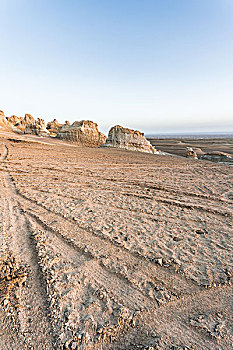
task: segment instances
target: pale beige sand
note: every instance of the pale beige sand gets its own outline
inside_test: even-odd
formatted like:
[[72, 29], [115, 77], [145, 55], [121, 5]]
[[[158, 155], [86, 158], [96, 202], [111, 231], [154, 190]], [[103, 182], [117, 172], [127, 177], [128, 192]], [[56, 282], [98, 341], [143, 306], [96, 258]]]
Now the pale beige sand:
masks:
[[[4, 329], [1, 333], [0, 348], [19, 349], [27, 348], [40, 349], [227, 349], [233, 348], [232, 313], [232, 222], [233, 210], [232, 167], [205, 161], [195, 161], [182, 158], [147, 154], [104, 148], [99, 149], [75, 147], [49, 140], [50, 145], [32, 142], [14, 142], [9, 135], [0, 139], [1, 164], [0, 169], [0, 226], [1, 260], [11, 255], [28, 272], [26, 282], [13, 285], [8, 299], [5, 291], [11, 280], [2, 280], [0, 294], [2, 301], [0, 314]], [[33, 141], [45, 142], [39, 137]]]

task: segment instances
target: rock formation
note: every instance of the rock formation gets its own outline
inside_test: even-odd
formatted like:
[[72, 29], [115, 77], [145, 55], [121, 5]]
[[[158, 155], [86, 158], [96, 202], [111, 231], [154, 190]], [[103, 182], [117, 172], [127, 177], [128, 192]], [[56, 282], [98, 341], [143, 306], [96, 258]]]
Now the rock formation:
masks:
[[116, 125], [110, 129], [106, 143], [102, 146], [107, 147], [113, 147], [120, 148], [128, 150], [144, 152], [149, 153], [159, 153], [150, 143], [145, 137], [143, 133], [139, 131], [126, 128], [122, 127], [123, 126]]
[[45, 136], [49, 133], [48, 132], [46, 128], [46, 125], [44, 120], [40, 118], [36, 118], [38, 119], [34, 121], [35, 122], [26, 125], [24, 132], [26, 134], [34, 134], [40, 136]]
[[18, 117], [14, 115], [10, 116], [12, 117], [7, 117], [8, 122], [15, 126], [22, 122], [23, 118], [22, 117]]
[[11, 124], [10, 124], [5, 116], [3, 111], [0, 111], [0, 128], [7, 131], [12, 131], [12, 127]]
[[91, 121], [81, 120], [83, 121], [77, 121], [70, 125], [67, 124], [63, 125], [59, 132], [57, 136], [60, 140], [61, 139], [81, 145], [88, 146], [92, 146], [97, 147], [103, 144], [106, 140], [106, 136], [98, 130], [98, 125], [95, 123]]
[[27, 126], [31, 125], [31, 124], [35, 123], [35, 119], [29, 114], [25, 114], [25, 116], [24, 118], [13, 115], [12, 116], [7, 118], [7, 119], [12, 125], [13, 126], [17, 129], [24, 133]]
[[197, 153], [192, 149], [193, 148], [188, 147], [187, 148], [186, 156], [187, 158], [198, 159]]
[[233, 157], [229, 154], [224, 152], [214, 151], [213, 152], [209, 152], [202, 155], [201, 155], [200, 159], [212, 161], [216, 162], [231, 163], [233, 164]]
[[24, 120], [23, 121], [25, 125], [29, 124], [33, 124], [35, 121], [34, 117], [29, 114], [25, 114]]
[[26, 134], [44, 135], [48, 135], [48, 131], [46, 129], [45, 121], [38, 117], [36, 121], [35, 118], [29, 114], [25, 114], [24, 118], [13, 115], [12, 116], [7, 118], [7, 120], [12, 127], [13, 131], [20, 132]]
[[[59, 123], [55, 118], [53, 121], [47, 123], [46, 129], [51, 133], [54, 134], [58, 134], [64, 124]], [[70, 122], [66, 122], [64, 123], [68, 123]]]

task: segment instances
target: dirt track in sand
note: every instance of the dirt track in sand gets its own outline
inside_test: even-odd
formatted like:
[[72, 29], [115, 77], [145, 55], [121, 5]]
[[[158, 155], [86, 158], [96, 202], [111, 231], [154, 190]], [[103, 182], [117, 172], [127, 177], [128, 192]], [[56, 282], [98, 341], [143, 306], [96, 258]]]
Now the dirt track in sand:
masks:
[[1, 260], [11, 255], [27, 272], [27, 279], [22, 283], [15, 283], [7, 296], [6, 291], [13, 279], [1, 280], [0, 296], [2, 300], [0, 308], [1, 323], [0, 348], [17, 349], [58, 349], [62, 348], [81, 349], [177, 349], [231, 349], [233, 344], [232, 321], [232, 219], [233, 213], [232, 190], [232, 168], [214, 163], [116, 150], [72, 147], [56, 143], [49, 145], [37, 143], [14, 142], [2, 137], [0, 145], [1, 162], [0, 169], [0, 224]]

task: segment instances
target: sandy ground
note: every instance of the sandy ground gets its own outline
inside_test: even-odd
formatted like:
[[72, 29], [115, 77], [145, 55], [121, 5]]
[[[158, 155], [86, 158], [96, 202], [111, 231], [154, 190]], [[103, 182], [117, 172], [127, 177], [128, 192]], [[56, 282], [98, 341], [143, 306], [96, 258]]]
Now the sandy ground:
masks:
[[[233, 208], [232, 167], [205, 161], [196, 161], [183, 158], [147, 154], [104, 148], [97, 149], [71, 146], [52, 140], [48, 142], [41, 138], [17, 137], [18, 142], [14, 141], [15, 136], [2, 133], [0, 137], [0, 218], [0, 349], [225, 349], [233, 349], [232, 275], [233, 269], [232, 244], [232, 224]], [[21, 142], [20, 138], [26, 140], [39, 142]]]

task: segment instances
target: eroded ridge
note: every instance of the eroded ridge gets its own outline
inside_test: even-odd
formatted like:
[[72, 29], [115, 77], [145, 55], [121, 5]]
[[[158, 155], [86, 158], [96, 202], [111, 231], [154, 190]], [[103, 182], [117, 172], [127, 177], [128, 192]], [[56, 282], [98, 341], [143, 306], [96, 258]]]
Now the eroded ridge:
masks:
[[[52, 146], [19, 142], [15, 144], [6, 143], [0, 148], [1, 158], [1, 193], [5, 214], [2, 218], [5, 234], [3, 241], [7, 249], [28, 271], [26, 280], [19, 286], [15, 286], [15, 296], [22, 304], [15, 313], [14, 326], [20, 336], [18, 341], [29, 346], [41, 344], [42, 339], [29, 334], [38, 322], [39, 318], [43, 320], [37, 331], [44, 336], [47, 348], [96, 349], [177, 349], [181, 348], [200, 349], [219, 349], [232, 348], [232, 311], [231, 307], [232, 289], [232, 216], [233, 204], [231, 196], [227, 195], [232, 181], [232, 169], [224, 165], [201, 162], [165, 156], [147, 155], [109, 149], [76, 148], [63, 145]], [[25, 300], [30, 300], [30, 308]]]

